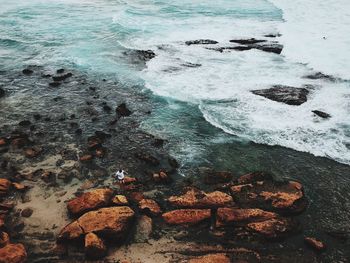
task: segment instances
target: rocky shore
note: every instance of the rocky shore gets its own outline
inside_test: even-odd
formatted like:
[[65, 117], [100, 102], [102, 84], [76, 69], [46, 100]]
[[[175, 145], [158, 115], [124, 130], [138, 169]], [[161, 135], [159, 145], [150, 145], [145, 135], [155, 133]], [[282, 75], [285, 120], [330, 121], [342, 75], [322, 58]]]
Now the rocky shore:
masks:
[[[48, 69], [32, 65], [19, 72], [1, 72], [0, 147], [0, 263], [25, 262], [82, 262], [86, 260], [100, 262], [233, 262], [322, 262], [324, 256], [332, 245], [325, 241], [322, 233], [311, 233], [303, 226], [303, 215], [310, 205], [303, 185], [293, 179], [280, 181], [267, 172], [253, 172], [239, 176], [232, 171], [220, 171], [210, 168], [200, 169], [196, 177], [183, 177], [178, 173], [179, 163], [168, 153], [167, 141], [144, 132], [138, 125], [152, 112], [154, 106], [146, 93], [138, 93], [113, 80], [105, 79], [97, 80], [87, 75], [65, 69]], [[260, 91], [252, 91], [257, 95], [298, 106], [298, 100], [305, 100], [308, 93], [301, 89], [299, 94], [292, 87], [273, 87], [275, 95], [271, 97]], [[141, 64], [155, 56], [152, 51], [135, 51], [133, 60]], [[112, 176], [119, 167], [129, 172], [124, 184], [117, 184]], [[186, 45], [208, 45], [216, 43], [208, 40], [186, 42]], [[248, 42], [231, 42], [243, 45], [261, 45], [250, 38]], [[347, 235], [335, 235], [336, 242], [347, 242]]]

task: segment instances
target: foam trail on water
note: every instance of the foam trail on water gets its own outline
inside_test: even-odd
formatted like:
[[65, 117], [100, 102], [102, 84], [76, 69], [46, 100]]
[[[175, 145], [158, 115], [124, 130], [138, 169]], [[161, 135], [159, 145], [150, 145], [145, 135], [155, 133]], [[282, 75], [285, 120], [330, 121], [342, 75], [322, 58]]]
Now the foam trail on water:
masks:
[[[280, 18], [276, 9], [261, 4], [266, 9], [263, 13], [259, 7], [254, 17], [232, 16], [224, 14], [213, 16], [204, 15], [194, 10], [181, 10], [175, 15], [166, 16], [157, 14], [148, 14], [147, 19], [131, 18], [126, 11], [119, 13], [120, 22], [125, 26], [137, 29], [142, 25], [142, 34], [135, 34], [125, 40], [122, 44], [126, 46], [141, 49], [152, 49], [156, 51], [157, 57], [149, 61], [142, 75], [148, 88], [158, 95], [197, 104], [207, 121], [227, 132], [258, 143], [288, 147], [300, 151], [308, 152], [318, 156], [325, 156], [344, 163], [350, 163], [349, 139], [350, 127], [350, 112], [348, 100], [349, 92], [349, 82], [335, 83], [319, 80], [308, 80], [302, 77], [313, 72], [310, 68], [279, 55], [253, 50], [242, 52], [216, 52], [199, 45], [188, 46], [183, 43], [187, 40], [206, 38], [220, 42], [212, 47], [229, 46], [229, 39], [250, 37], [263, 38], [265, 34], [278, 32], [277, 28], [285, 24]], [[308, 84], [313, 85], [307, 102], [299, 106], [291, 106], [269, 100], [251, 93], [251, 90], [267, 88], [276, 84], [288, 85], [299, 87]], [[328, 120], [323, 120], [313, 114], [312, 110], [323, 110], [333, 116]], [[201, 65], [197, 67], [185, 67], [189, 63]], [[223, 1], [229, 11], [231, 2]], [[273, 15], [264, 16], [266, 10], [270, 10]], [[138, 9], [143, 11], [148, 8], [143, 5]], [[314, 44], [301, 42], [302, 46]]]
[[269, 0], [283, 11], [283, 17], [286, 21], [279, 26], [282, 35], [281, 40], [285, 47], [282, 53], [289, 58], [297, 62], [307, 63], [313, 69], [345, 79], [350, 80], [350, 1], [346, 0], [325, 0], [321, 1], [313, 0], [296, 0], [292, 1], [278, 0]]

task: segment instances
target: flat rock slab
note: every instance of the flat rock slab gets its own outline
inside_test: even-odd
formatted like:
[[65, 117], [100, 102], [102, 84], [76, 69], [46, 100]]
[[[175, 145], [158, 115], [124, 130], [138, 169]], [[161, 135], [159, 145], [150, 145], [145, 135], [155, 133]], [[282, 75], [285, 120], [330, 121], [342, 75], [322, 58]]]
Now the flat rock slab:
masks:
[[165, 213], [162, 216], [163, 218], [166, 222], [167, 223], [171, 225], [192, 225], [197, 224], [203, 221], [207, 220], [211, 217], [211, 213], [210, 209], [178, 209], [180, 210], [176, 210]]
[[268, 239], [277, 239], [285, 237], [297, 231], [298, 227], [298, 226], [297, 222], [293, 220], [294, 219], [279, 217], [281, 218], [275, 218], [259, 222], [254, 222], [247, 225], [249, 229], [263, 236]]
[[200, 40], [196, 40], [186, 41], [185, 44], [188, 45], [197, 45], [201, 44], [204, 45], [213, 44], [217, 44], [218, 42], [214, 40], [206, 39], [198, 39]]
[[305, 210], [307, 205], [307, 201], [304, 195], [303, 186], [299, 183], [294, 181], [278, 182], [271, 180], [264, 180], [262, 181], [257, 181], [244, 184], [239, 184], [231, 186], [231, 192], [235, 200], [239, 206], [247, 208], [259, 208], [270, 211], [273, 211], [284, 214], [296, 214]]
[[226, 206], [232, 206], [234, 202], [232, 196], [220, 191], [210, 192], [212, 193], [206, 193], [197, 189], [192, 188], [184, 194], [180, 196], [171, 196], [168, 200], [170, 204], [177, 207], [198, 208], [216, 208]]
[[256, 90], [250, 91], [254, 94], [257, 95], [262, 96], [271, 100], [284, 103], [290, 105], [300, 105], [306, 102], [307, 100], [307, 96], [309, 93], [308, 89], [303, 88], [299, 88], [287, 86], [277, 85], [271, 88], [267, 89]]
[[216, 225], [219, 226], [223, 226], [233, 224], [242, 225], [253, 222], [258, 222], [267, 220], [279, 217], [277, 213], [262, 210], [260, 209], [254, 208], [250, 209], [232, 208], [219, 208], [217, 211], [217, 220]]
[[120, 239], [124, 239], [130, 226], [130, 224], [134, 217], [134, 211], [130, 207], [124, 206], [115, 207], [103, 208], [98, 210], [89, 212], [85, 214], [73, 222], [64, 227], [59, 234], [57, 239], [59, 241], [76, 239], [88, 233], [93, 232], [98, 235], [104, 237], [119, 241]]
[[86, 212], [97, 209], [102, 207], [107, 206], [112, 198], [114, 190], [110, 189], [106, 188], [107, 189], [98, 189], [87, 192], [76, 198], [68, 202], [67, 206], [69, 213], [75, 216], [78, 216]]
[[189, 260], [188, 263], [225, 263], [230, 263], [231, 261], [229, 257], [226, 254], [222, 253], [219, 253], [215, 254], [211, 254], [198, 257], [194, 258]]

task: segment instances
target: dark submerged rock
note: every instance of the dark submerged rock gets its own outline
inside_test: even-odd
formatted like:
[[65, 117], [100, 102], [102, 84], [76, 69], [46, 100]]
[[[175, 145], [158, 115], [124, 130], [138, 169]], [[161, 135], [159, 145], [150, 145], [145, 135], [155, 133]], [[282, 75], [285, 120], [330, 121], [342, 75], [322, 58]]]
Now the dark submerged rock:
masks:
[[33, 72], [33, 70], [26, 68], [27, 69], [23, 69], [22, 72], [24, 75], [31, 75]]
[[132, 113], [127, 107], [125, 103], [120, 104], [116, 109], [116, 112], [119, 117], [123, 116], [124, 117], [130, 116]]
[[255, 44], [263, 42], [266, 42], [266, 40], [261, 40], [253, 38], [249, 38], [251, 39], [238, 39], [230, 40], [229, 42], [233, 43], [237, 43], [243, 45], [248, 45]]
[[266, 44], [256, 44], [252, 46], [254, 48], [263, 51], [277, 54], [281, 54], [282, 50], [283, 50], [283, 46], [279, 44], [275, 43], [270, 43]]
[[60, 81], [62, 81], [72, 76], [73, 74], [69, 72], [70, 73], [68, 73], [61, 75], [56, 76], [52, 76], [52, 78], [55, 82]]
[[290, 105], [300, 105], [306, 102], [307, 100], [307, 96], [309, 93], [308, 89], [302, 88], [297, 88], [288, 86], [276, 85], [272, 87], [273, 88], [258, 90], [253, 90], [252, 93], [256, 95], [262, 96], [271, 100], [284, 103]]
[[316, 73], [304, 76], [304, 78], [313, 79], [313, 80], [320, 79], [325, 79], [331, 81], [335, 81], [336, 79], [336, 78], [330, 75], [327, 75], [321, 72], [318, 72]]
[[49, 85], [51, 87], [57, 87], [61, 85], [61, 83], [59, 82], [53, 81], [55, 82], [50, 82]]
[[317, 110], [313, 110], [312, 112], [316, 115], [322, 118], [327, 119], [331, 117], [331, 115], [325, 112]]
[[278, 34], [268, 34], [264, 35], [265, 37], [274, 38], [282, 36], [280, 33], [276, 33]]
[[134, 62], [143, 62], [141, 61], [145, 62], [150, 60], [154, 58], [157, 55], [151, 50], [129, 50], [122, 53], [125, 55], [131, 57]]
[[5, 90], [4, 89], [0, 87], [0, 98], [4, 97], [5, 95]]
[[205, 44], [203, 45], [212, 44], [217, 44], [218, 42], [214, 40], [206, 39], [198, 39], [200, 40], [196, 40], [186, 41], [185, 44], [188, 45], [192, 45]]

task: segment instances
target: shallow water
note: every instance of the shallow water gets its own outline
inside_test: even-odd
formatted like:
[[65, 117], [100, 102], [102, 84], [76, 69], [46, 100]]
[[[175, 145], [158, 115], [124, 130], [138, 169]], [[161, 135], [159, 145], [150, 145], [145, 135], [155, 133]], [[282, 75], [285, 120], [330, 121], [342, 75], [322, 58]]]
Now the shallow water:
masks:
[[[316, 7], [310, 17], [301, 10], [292, 7], [298, 3], [289, 4], [273, 1], [276, 5], [264, 0], [256, 1], [203, 1], [199, 4], [188, 1], [85, 1], [63, 0], [52, 3], [34, 0], [20, 2], [2, 1], [0, 24], [0, 62], [3, 69], [17, 69], [30, 64], [49, 66], [67, 66], [90, 72], [102, 74], [114, 74], [127, 85], [140, 84], [153, 91], [157, 95], [197, 105], [207, 121], [226, 132], [237, 136], [241, 139], [269, 145], [278, 145], [320, 156], [325, 156], [343, 163], [350, 163], [349, 138], [349, 83], [346, 73], [349, 68], [347, 59], [349, 36], [344, 31], [349, 19], [340, 9], [339, 14], [343, 18], [342, 27], [338, 28], [336, 16], [324, 15], [327, 4]], [[241, 52], [231, 51], [222, 53], [207, 49], [202, 45], [186, 46], [185, 41], [204, 38], [219, 41], [215, 46], [234, 46], [229, 39], [252, 37], [284, 43], [283, 56], [256, 50]], [[307, 84], [314, 85], [307, 103], [297, 107], [274, 102], [252, 94], [249, 90], [266, 88], [275, 84], [301, 86]], [[147, 68], [140, 73], [138, 68], [122, 55], [126, 48], [153, 49], [158, 56], [147, 64]], [[331, 82], [322, 80], [309, 80], [302, 77], [315, 71], [320, 71], [340, 77], [346, 81]], [[310, 111], [318, 109], [333, 115], [330, 120], [322, 120]], [[322, 45], [315, 40], [322, 33], [332, 32]], [[282, 33], [282, 37], [268, 38], [263, 35]], [[309, 29], [300, 36], [300, 28]], [[306, 6], [311, 7], [314, 1], [307, 1]], [[202, 65], [195, 68], [189, 63]], [[336, 4], [329, 0], [329, 5]], [[316, 22], [320, 27], [313, 27]]]

